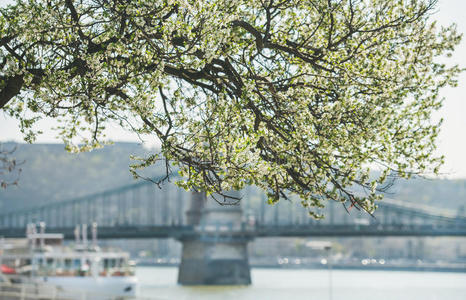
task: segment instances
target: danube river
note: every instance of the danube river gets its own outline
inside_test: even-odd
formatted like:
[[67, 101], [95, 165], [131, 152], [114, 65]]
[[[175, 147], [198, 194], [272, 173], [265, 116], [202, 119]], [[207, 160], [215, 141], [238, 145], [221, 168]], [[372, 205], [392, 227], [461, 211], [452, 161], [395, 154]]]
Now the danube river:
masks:
[[251, 273], [253, 282], [251, 286], [230, 287], [226, 286], [212, 287], [192, 287], [180, 286], [176, 284], [177, 274], [177, 267], [138, 267], [136, 272], [140, 285], [139, 296], [153, 299], [188, 300], [197, 299], [244, 300], [255, 300], [260, 299], [271, 300], [278, 299], [293, 300], [298, 299], [315, 300], [376, 300], [466, 300], [466, 273], [420, 272], [376, 271], [334, 270], [330, 273], [326, 270], [286, 269], [252, 269]]

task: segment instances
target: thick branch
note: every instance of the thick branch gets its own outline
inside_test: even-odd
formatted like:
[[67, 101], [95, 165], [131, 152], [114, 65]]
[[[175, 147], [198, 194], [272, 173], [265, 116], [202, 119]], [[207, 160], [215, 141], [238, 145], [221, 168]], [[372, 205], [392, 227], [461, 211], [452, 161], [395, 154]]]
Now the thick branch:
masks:
[[22, 88], [24, 84], [24, 76], [22, 75], [14, 75], [16, 76], [8, 77], [4, 77], [0, 79], [1, 81], [5, 82], [5, 84], [3, 88], [0, 92], [0, 108], [2, 108], [14, 97], [20, 93]]

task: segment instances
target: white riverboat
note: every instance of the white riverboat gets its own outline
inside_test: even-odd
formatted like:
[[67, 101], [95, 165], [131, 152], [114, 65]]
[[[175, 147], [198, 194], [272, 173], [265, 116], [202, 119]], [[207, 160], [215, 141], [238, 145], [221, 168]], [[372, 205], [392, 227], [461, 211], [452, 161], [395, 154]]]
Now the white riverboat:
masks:
[[134, 264], [129, 259], [129, 253], [115, 250], [109, 251], [100, 249], [97, 245], [97, 226], [93, 223], [92, 230], [92, 242], [88, 243], [87, 238], [87, 226], [77, 227], [75, 231], [75, 242], [73, 246], [65, 246], [63, 242], [64, 238], [63, 234], [57, 233], [45, 233], [45, 224], [41, 223], [39, 233], [36, 229], [36, 225], [30, 224], [27, 229], [26, 238], [20, 239], [3, 239], [0, 243], [0, 271], [12, 284], [40, 284], [44, 286], [55, 285], [62, 299], [121, 299], [135, 297], [137, 280], [134, 274]]

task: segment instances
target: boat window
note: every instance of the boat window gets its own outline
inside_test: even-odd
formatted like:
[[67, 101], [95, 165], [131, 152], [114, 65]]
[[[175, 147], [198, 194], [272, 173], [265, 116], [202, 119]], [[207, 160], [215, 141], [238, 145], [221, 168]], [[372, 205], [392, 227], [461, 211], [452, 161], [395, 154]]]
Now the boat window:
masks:
[[54, 261], [53, 258], [47, 258], [47, 260], [46, 261], [48, 266], [52, 266]]
[[73, 262], [73, 267], [75, 268], [79, 268], [81, 265], [81, 260], [79, 259], [74, 259]]
[[64, 263], [65, 267], [69, 269], [70, 267], [71, 269], [71, 259], [68, 258], [64, 260]]
[[104, 260], [103, 258], [103, 265], [105, 269], [111, 268], [115, 268], [117, 266], [117, 262], [116, 259], [109, 258], [105, 258]]

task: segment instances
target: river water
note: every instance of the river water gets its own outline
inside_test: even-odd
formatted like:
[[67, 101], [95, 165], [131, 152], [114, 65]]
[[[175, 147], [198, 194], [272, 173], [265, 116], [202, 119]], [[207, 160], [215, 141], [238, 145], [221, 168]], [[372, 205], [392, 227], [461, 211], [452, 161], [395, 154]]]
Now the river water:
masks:
[[139, 296], [155, 299], [186, 300], [199, 299], [242, 300], [257, 299], [273, 300], [278, 299], [293, 300], [297, 299], [316, 300], [410, 300], [466, 300], [466, 273], [375, 271], [336, 270], [331, 271], [325, 270], [267, 269], [252, 269], [251, 273], [253, 284], [249, 286], [231, 287], [226, 286], [214, 287], [201, 286], [197, 287], [189, 287], [177, 285], [177, 267], [138, 267], [136, 271], [140, 285]]

